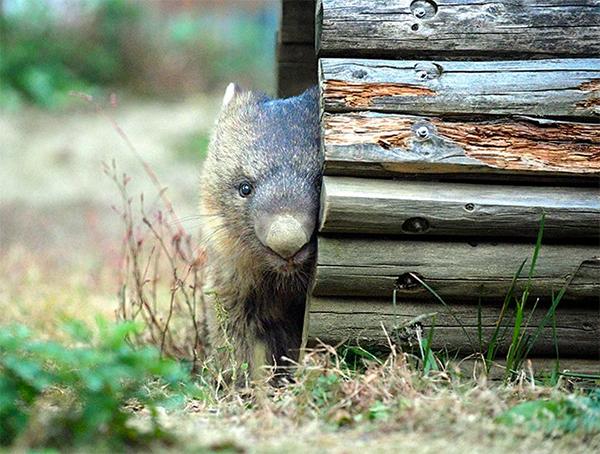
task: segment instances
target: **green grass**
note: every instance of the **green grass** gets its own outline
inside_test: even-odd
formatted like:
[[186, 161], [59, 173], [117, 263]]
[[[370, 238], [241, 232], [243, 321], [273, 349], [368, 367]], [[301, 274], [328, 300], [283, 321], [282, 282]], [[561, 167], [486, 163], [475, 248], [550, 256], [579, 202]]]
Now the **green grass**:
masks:
[[[542, 213], [536, 241], [534, 246], [524, 289], [519, 295], [515, 290], [527, 262], [527, 258], [523, 260], [513, 276], [511, 283], [504, 297], [499, 316], [495, 324], [492, 335], [489, 340], [483, 339], [482, 312], [481, 301], [478, 305], [478, 344], [474, 343], [471, 337], [459, 318], [454, 314], [451, 305], [447, 304], [436, 291], [417, 275], [410, 275], [433, 296], [455, 320], [461, 328], [473, 351], [482, 354], [485, 359], [486, 370], [489, 371], [493, 363], [498, 357], [498, 350], [507, 333], [511, 335], [505, 359], [505, 374], [504, 379], [507, 384], [523, 369], [524, 362], [529, 356], [543, 330], [552, 323], [556, 356], [555, 378], [558, 373], [559, 355], [557, 344], [555, 324], [557, 309], [570, 283], [569, 277], [559, 292], [551, 296], [551, 303], [540, 323], [536, 326], [531, 326], [531, 319], [538, 307], [539, 298], [532, 302], [531, 293], [537, 263], [542, 246], [545, 218]], [[429, 347], [433, 338], [435, 323], [433, 322], [427, 339], [419, 340], [419, 344], [425, 367], [431, 364]]]
[[206, 158], [210, 141], [210, 134], [207, 132], [199, 132], [187, 137], [175, 146], [175, 154], [178, 159], [194, 162], [199, 162]]
[[[141, 329], [133, 323], [114, 324], [99, 320], [97, 339], [83, 323], [71, 321], [65, 327], [72, 340], [71, 345], [50, 341], [41, 341], [22, 325], [4, 328], [0, 335], [0, 445], [9, 446], [25, 437], [29, 445], [54, 446], [72, 446], [105, 441], [111, 446], [138, 445], [153, 441], [166, 439], [167, 435], [157, 419], [157, 407], [181, 403], [186, 395], [194, 396], [195, 388], [191, 386], [188, 372], [178, 362], [161, 358], [157, 350], [151, 347], [134, 349], [127, 342], [127, 338]], [[132, 412], [126, 408], [133, 406], [144, 407], [150, 416], [148, 427], [141, 429], [131, 426]], [[42, 426], [38, 412], [46, 408], [50, 416]], [[44, 430], [36, 432], [31, 429], [36, 426]]]

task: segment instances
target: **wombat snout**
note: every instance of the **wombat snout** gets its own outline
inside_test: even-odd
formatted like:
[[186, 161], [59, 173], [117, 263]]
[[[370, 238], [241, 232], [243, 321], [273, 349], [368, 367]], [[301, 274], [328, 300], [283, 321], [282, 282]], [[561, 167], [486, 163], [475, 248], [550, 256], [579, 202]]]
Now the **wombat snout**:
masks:
[[310, 240], [314, 226], [314, 222], [307, 219], [289, 214], [263, 216], [257, 220], [255, 227], [256, 234], [261, 243], [283, 258], [288, 259], [292, 257], [304, 247]]

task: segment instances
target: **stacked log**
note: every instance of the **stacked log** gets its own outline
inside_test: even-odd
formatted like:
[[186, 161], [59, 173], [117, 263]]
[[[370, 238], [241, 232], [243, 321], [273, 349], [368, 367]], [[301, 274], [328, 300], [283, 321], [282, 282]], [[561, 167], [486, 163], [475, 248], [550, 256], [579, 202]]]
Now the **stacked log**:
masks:
[[314, 14], [315, 8], [315, 0], [281, 0], [281, 14], [280, 27], [277, 42], [277, 75], [278, 97], [285, 97], [294, 96], [317, 83], [317, 59], [314, 46], [315, 26]]
[[[435, 327], [434, 347], [467, 354], [483, 349], [495, 328], [505, 295], [515, 279], [515, 295], [529, 288], [529, 307], [538, 306], [529, 320], [529, 331], [541, 323], [552, 299], [567, 285], [554, 321], [543, 329], [531, 353], [550, 357], [558, 349], [562, 357], [600, 359], [600, 79], [600, 9], [595, 1], [562, 2], [558, 0], [522, 2], [439, 1], [319, 0], [315, 15], [322, 111], [322, 147], [324, 167], [316, 277], [307, 305], [306, 344], [347, 342], [377, 348], [388, 346], [391, 339], [409, 346], [415, 342], [413, 329]], [[542, 215], [545, 222], [542, 245], [532, 277], [528, 272]], [[498, 352], [509, 348], [505, 340]]]

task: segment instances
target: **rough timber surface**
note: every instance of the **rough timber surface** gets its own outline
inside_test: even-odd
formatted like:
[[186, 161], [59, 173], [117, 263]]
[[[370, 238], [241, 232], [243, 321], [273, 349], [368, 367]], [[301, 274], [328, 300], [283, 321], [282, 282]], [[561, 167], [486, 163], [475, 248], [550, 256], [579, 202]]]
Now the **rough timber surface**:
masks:
[[[565, 376], [579, 375], [583, 374], [596, 376], [600, 375], [600, 358], [560, 358], [557, 365], [557, 358], [547, 357], [531, 357], [525, 362], [524, 366], [527, 373], [533, 372], [534, 377], [542, 374], [547, 376], [551, 374], [556, 370], [561, 374]], [[450, 366], [455, 368], [468, 376], [479, 377], [484, 373], [484, 362], [482, 358], [475, 359], [471, 358], [462, 359], [458, 358], [450, 361]], [[493, 362], [492, 366], [486, 378], [493, 380], [501, 380], [504, 378], [506, 369], [506, 361], [500, 358]]]
[[[480, 315], [477, 306], [461, 304], [452, 304], [452, 314], [439, 303], [405, 300], [398, 300], [395, 307], [390, 300], [347, 298], [311, 298], [307, 329], [308, 346], [314, 344], [317, 339], [333, 346], [345, 341], [367, 347], [385, 347], [389, 345], [387, 336], [403, 345], [418, 346], [417, 331], [421, 328], [421, 337], [427, 337], [429, 327], [435, 324], [432, 348], [436, 350], [445, 348], [449, 350], [469, 354], [480, 350], [478, 329], [481, 325], [482, 345], [486, 345], [492, 335], [500, 313], [500, 306], [482, 306]], [[600, 358], [600, 314], [597, 307], [581, 308], [563, 307], [556, 312], [556, 337], [560, 355], [582, 358]], [[546, 324], [531, 353], [535, 355], [555, 355], [554, 339], [551, 324]], [[538, 307], [531, 317], [529, 326], [538, 327], [545, 315], [545, 309]], [[500, 343], [499, 354], [506, 353], [508, 343], [506, 338]], [[527, 332], [534, 333], [531, 327]], [[463, 326], [468, 335], [463, 332]]]
[[281, 7], [280, 38], [282, 42], [291, 43], [311, 43], [314, 50], [315, 24], [315, 0], [282, 0]]
[[600, 188], [588, 188], [524, 187], [519, 186], [408, 181], [397, 181], [325, 176], [322, 183], [321, 198], [320, 231], [324, 233], [341, 233], [391, 235], [482, 237], [515, 237], [535, 239], [543, 212], [545, 217], [544, 240], [559, 239], [567, 242], [600, 239]]
[[322, 123], [322, 130], [324, 157], [324, 174], [329, 175], [386, 176], [397, 174], [436, 174], [461, 176], [470, 174], [482, 178], [488, 175], [528, 175], [534, 179], [539, 176], [579, 178], [592, 177], [595, 184], [600, 174], [600, 127], [596, 124], [570, 122], [528, 118], [484, 120], [467, 120], [365, 112], [338, 114], [324, 113]]
[[600, 120], [600, 59], [571, 59], [469, 62], [459, 61], [408, 61], [345, 59], [320, 59], [320, 79], [324, 110], [328, 112], [340, 112], [369, 110], [427, 115], [479, 114], [578, 117]]
[[[476, 300], [480, 297], [488, 299], [502, 299], [509, 287], [514, 275], [523, 261], [530, 260], [533, 250], [533, 244], [454, 241], [406, 241], [377, 238], [342, 238], [319, 236], [317, 266], [313, 296], [358, 296], [392, 298], [395, 289], [399, 297], [428, 299], [432, 295], [411, 277], [410, 273], [416, 274], [443, 298], [448, 300], [467, 299]], [[565, 299], [598, 299], [600, 292], [600, 245], [546, 245], [541, 248], [537, 262], [531, 290], [532, 294], [546, 300], [556, 293], [571, 279]], [[522, 290], [527, 280], [527, 265], [517, 282], [517, 289]]]
[[287, 97], [297, 95], [317, 82], [317, 60], [314, 42], [315, 18], [314, 19], [315, 5], [315, 0], [282, 0], [281, 21], [278, 35], [277, 54], [277, 89], [279, 97]]
[[555, 0], [503, 1], [461, 0], [418, 0], [413, 2], [406, 0], [320, 0], [317, 16], [317, 39], [320, 56], [361, 55], [409, 56], [423, 58], [433, 55], [439, 56], [500, 58], [507, 55], [515, 57], [533, 56], [538, 57], [565, 56], [596, 56], [600, 54], [600, 8], [597, 0], [579, 0], [575, 1]]

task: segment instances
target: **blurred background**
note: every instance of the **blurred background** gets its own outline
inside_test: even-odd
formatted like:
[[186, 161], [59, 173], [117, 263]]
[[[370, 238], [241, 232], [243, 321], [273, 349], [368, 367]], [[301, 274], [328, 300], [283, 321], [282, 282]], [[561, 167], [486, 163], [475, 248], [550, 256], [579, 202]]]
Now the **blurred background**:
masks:
[[[33, 315], [32, 311], [43, 313], [48, 309], [36, 305], [35, 300], [75, 310], [85, 295], [61, 291], [63, 287], [85, 292], [113, 294], [116, 290], [110, 275], [118, 271], [124, 226], [111, 206], [122, 204], [116, 185], [103, 172], [102, 164], [115, 162], [119, 172], [130, 176], [130, 196], [137, 197], [143, 192], [149, 205], [158, 194], [137, 158], [120, 135], [121, 129], [138, 153], [153, 168], [189, 232], [198, 228], [199, 220], [193, 218], [199, 194], [199, 172], [224, 89], [230, 81], [275, 95], [275, 45], [280, 2], [276, 0], [0, 0], [0, 309], [0, 322]], [[31, 292], [46, 292], [41, 298]], [[17, 304], [26, 299], [32, 304]]]

